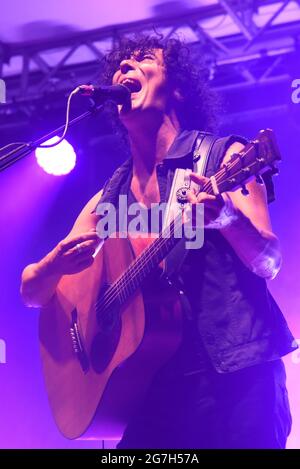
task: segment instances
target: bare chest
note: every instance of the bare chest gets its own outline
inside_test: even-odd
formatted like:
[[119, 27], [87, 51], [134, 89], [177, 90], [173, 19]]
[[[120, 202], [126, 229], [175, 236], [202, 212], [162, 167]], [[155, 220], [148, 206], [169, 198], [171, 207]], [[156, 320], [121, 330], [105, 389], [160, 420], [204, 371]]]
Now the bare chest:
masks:
[[160, 194], [158, 181], [156, 171], [154, 171], [147, 179], [143, 181], [139, 179], [134, 175], [132, 179], [130, 188], [136, 199], [140, 203], [142, 203], [148, 207], [150, 207], [152, 203], [160, 203]]

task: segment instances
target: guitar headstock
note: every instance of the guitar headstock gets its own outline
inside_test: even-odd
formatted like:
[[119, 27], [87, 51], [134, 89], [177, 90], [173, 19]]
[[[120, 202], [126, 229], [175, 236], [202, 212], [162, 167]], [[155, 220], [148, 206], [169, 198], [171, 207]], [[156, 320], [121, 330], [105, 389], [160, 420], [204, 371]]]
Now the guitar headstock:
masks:
[[242, 186], [242, 193], [247, 194], [245, 184], [254, 177], [261, 183], [260, 175], [269, 170], [273, 174], [278, 174], [278, 170], [276, 166], [276, 162], [281, 160], [281, 156], [279, 151], [273, 131], [269, 129], [259, 131], [256, 139], [248, 143], [240, 153], [233, 154], [229, 162], [222, 166], [215, 176], [218, 185], [218, 189], [220, 193], [228, 191], [234, 191]]

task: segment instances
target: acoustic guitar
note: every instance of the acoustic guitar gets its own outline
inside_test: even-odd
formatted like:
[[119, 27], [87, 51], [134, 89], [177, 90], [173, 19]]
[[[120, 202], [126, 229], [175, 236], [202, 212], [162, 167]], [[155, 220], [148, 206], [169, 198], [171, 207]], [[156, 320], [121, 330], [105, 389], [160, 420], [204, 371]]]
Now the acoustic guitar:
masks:
[[[107, 238], [91, 266], [78, 274], [63, 276], [58, 284], [55, 294], [47, 305], [41, 309], [39, 325], [39, 337], [44, 376], [50, 404], [57, 426], [64, 436], [71, 439], [80, 438], [120, 439], [132, 413], [138, 408], [156, 372], [169, 360], [179, 347], [182, 335], [182, 311], [179, 291], [174, 285], [159, 275], [159, 265], [180, 239], [174, 235], [175, 225], [174, 219], [168, 228], [170, 236], [166, 237], [162, 234], [137, 238]], [[260, 132], [255, 141], [248, 143], [240, 153], [232, 155], [231, 160], [214, 175], [220, 193], [245, 187], [246, 182], [255, 176], [259, 178], [267, 170], [277, 172], [274, 163], [281, 159], [272, 131], [268, 129]], [[214, 193], [210, 180], [202, 190], [210, 194]]]

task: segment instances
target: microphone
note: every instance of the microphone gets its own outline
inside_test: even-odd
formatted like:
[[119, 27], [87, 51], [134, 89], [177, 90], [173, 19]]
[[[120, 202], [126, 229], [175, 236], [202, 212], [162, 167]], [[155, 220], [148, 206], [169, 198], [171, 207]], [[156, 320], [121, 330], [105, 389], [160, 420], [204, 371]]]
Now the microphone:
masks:
[[125, 85], [119, 84], [108, 86], [81, 85], [79, 87], [79, 93], [84, 96], [91, 97], [97, 104], [101, 104], [108, 100], [112, 100], [117, 104], [125, 104], [129, 102], [131, 93], [129, 89]]

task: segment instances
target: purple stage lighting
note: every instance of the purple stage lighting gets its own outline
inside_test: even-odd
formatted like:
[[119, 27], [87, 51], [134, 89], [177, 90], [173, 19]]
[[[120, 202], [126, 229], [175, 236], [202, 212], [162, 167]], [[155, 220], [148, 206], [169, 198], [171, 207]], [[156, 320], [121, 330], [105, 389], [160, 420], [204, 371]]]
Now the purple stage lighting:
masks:
[[[37, 148], [35, 151], [36, 158], [38, 163], [44, 170], [46, 172], [53, 175], [58, 176], [67, 174], [72, 171], [75, 166], [76, 162], [76, 154], [73, 147], [68, 141], [64, 139], [61, 143], [54, 147], [50, 148]], [[56, 136], [45, 142], [46, 145], [52, 144], [58, 141], [60, 137]]]

